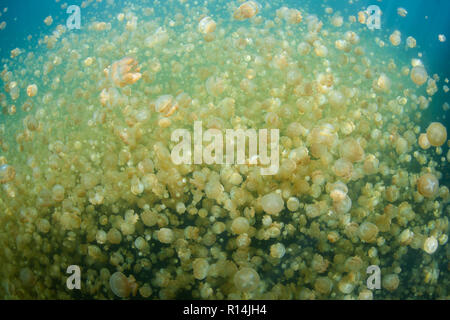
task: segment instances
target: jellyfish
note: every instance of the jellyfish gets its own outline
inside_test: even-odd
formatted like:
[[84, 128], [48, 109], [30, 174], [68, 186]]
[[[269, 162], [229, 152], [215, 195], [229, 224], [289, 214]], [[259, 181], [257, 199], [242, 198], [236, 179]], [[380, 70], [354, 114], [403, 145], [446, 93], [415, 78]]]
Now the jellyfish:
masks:
[[203, 34], [208, 34], [214, 32], [216, 28], [216, 24], [214, 20], [210, 17], [204, 17], [204, 18], [200, 20], [198, 27], [199, 32]]
[[115, 272], [110, 278], [109, 282], [111, 290], [112, 290], [115, 295], [121, 298], [127, 298], [130, 294], [135, 295], [137, 290], [137, 284], [133, 276], [131, 276], [127, 278], [123, 273], [119, 272]]
[[4, 184], [5, 183], [12, 181], [15, 177], [16, 173], [14, 167], [10, 165], [6, 164], [4, 164], [0, 166], [0, 183]]
[[255, 1], [247, 1], [242, 4], [238, 7], [234, 13], [234, 18], [237, 20], [243, 20], [251, 18], [255, 16], [259, 11], [261, 7], [261, 5]]
[[143, 75], [139, 72], [140, 68], [138, 66], [138, 62], [134, 59], [130, 57], [125, 57], [115, 62], [110, 66], [104, 70], [106, 77], [111, 80], [114, 85], [121, 88], [127, 86], [125, 85], [133, 84], [139, 80]]

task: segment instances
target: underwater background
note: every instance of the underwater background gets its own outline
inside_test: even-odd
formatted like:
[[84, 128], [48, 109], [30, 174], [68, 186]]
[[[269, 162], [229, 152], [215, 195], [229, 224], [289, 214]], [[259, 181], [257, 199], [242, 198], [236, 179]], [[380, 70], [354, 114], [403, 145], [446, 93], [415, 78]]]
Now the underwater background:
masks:
[[[0, 149], [0, 299], [193, 299], [448, 299], [450, 286], [448, 232], [450, 171], [448, 90], [450, 74], [450, 44], [438, 35], [450, 36], [450, 0], [298, 1], [138, 1], [106, 0], [100, 1], [0, 0], [0, 24], [6, 22], [0, 33], [1, 80]], [[200, 119], [207, 128], [280, 128], [281, 161], [278, 175], [263, 178], [251, 165], [174, 165], [170, 159], [172, 128], [189, 128]], [[382, 12], [380, 30], [370, 30], [357, 20], [368, 5], [378, 5]], [[66, 30], [66, 7], [72, 5], [81, 6], [81, 30]], [[366, 286], [367, 266], [380, 265], [383, 288], [373, 291]], [[81, 266], [81, 290], [69, 290], [66, 285], [68, 265]], [[401, 45], [391, 45], [390, 37], [397, 29], [401, 34]], [[411, 76], [414, 68], [427, 74], [422, 82]], [[418, 43], [412, 48], [406, 45], [408, 35]], [[398, 13], [398, 7], [408, 10], [404, 17]], [[51, 23], [43, 23], [51, 15]]]

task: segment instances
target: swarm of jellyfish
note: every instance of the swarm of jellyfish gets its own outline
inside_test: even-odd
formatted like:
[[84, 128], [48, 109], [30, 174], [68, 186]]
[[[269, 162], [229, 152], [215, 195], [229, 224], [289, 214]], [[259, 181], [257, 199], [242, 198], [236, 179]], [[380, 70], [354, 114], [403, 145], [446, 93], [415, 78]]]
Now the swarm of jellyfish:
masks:
[[[140, 299], [400, 299], [415, 298], [448, 299], [450, 265], [448, 244], [450, 197], [448, 180], [449, 142], [444, 121], [421, 116], [436, 103], [435, 94], [448, 91], [448, 80], [429, 71], [414, 37], [398, 30], [382, 30], [375, 37], [366, 26], [367, 11], [337, 11], [324, 5], [320, 14], [311, 14], [307, 3], [289, 7], [281, 1], [218, 1], [208, 5], [179, 0], [147, 8], [132, 2], [120, 7], [109, 1], [83, 1], [83, 29], [73, 32], [60, 20], [48, 16], [44, 21], [46, 33], [40, 35], [38, 48], [15, 48], [2, 62], [0, 103], [3, 119], [0, 123], [0, 298], [5, 299]], [[251, 129], [279, 129], [279, 168], [275, 175], [261, 175], [259, 159], [233, 164], [202, 163], [176, 164], [171, 160], [173, 130], [181, 128], [193, 131], [195, 121], [201, 121], [204, 130]], [[67, 267], [75, 265], [81, 268], [81, 290], [66, 289]], [[375, 265], [381, 270], [381, 289], [373, 290], [367, 286], [367, 267]], [[89, 11], [107, 7], [105, 17], [89, 16]], [[408, 20], [407, 9], [398, 8], [398, 15]]]

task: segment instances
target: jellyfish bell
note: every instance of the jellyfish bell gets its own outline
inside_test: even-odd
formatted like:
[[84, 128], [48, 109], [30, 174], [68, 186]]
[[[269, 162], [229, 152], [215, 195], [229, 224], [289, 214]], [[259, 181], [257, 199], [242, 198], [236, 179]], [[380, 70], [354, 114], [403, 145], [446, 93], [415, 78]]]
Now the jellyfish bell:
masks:
[[400, 31], [396, 30], [390, 35], [389, 39], [392, 45], [397, 46], [401, 43], [401, 35]]
[[423, 85], [427, 80], [428, 79], [428, 75], [426, 70], [425, 69], [422, 65], [415, 65], [411, 71], [410, 76], [414, 83], [419, 86]]
[[115, 273], [111, 275], [109, 282], [110, 287], [114, 294], [119, 297], [122, 298], [126, 298], [130, 296], [131, 295], [129, 294], [136, 295], [137, 289], [137, 284], [133, 276], [131, 276], [127, 278], [123, 273], [119, 272], [115, 272]]
[[37, 86], [34, 84], [27, 86], [27, 95], [30, 97], [32, 97], [36, 95], [38, 90]]
[[254, 17], [260, 11], [261, 7], [261, 6], [258, 2], [254, 1], [247, 1], [243, 3], [235, 10], [233, 17], [237, 20], [241, 20], [240, 21]]
[[11, 181], [15, 178], [16, 172], [13, 166], [6, 164], [4, 164], [0, 166], [0, 183], [2, 184], [7, 183]]
[[244, 267], [235, 273], [234, 278], [234, 283], [237, 289], [242, 292], [249, 292], [254, 290], [258, 287], [260, 280], [260, 278], [257, 272], [252, 268], [248, 267]]
[[435, 196], [438, 192], [439, 188], [439, 182], [437, 178], [432, 174], [431, 173], [427, 173], [425, 174], [424, 174], [418, 179], [417, 184], [417, 188], [420, 194], [427, 198], [431, 198]]
[[163, 45], [167, 43], [169, 39], [169, 35], [167, 31], [163, 28], [159, 27], [153, 34], [146, 38], [144, 42], [147, 47], [152, 48]]
[[447, 131], [445, 127], [441, 123], [437, 122], [432, 122], [428, 127], [426, 132], [426, 136], [430, 144], [435, 147], [439, 147], [443, 145], [447, 140]]
[[202, 18], [199, 23], [198, 28], [199, 32], [203, 34], [208, 34], [214, 32], [216, 28], [216, 23], [211, 17], [207, 16], [207, 17]]
[[165, 95], [158, 97], [158, 98], [155, 102], [155, 111], [161, 114], [165, 117], [169, 117], [175, 113], [175, 112], [178, 108], [178, 103], [174, 98], [172, 95]]
[[406, 41], [408, 47], [411, 48], [415, 48], [417, 43], [415, 38], [414, 38], [411, 36], [409, 36]]
[[104, 70], [106, 77], [111, 80], [111, 81], [115, 86], [123, 88], [127, 85], [133, 84], [139, 80], [143, 75], [139, 72], [140, 68], [138, 66], [138, 62], [134, 59], [130, 57], [125, 57], [115, 62], [110, 66]]
[[400, 6], [397, 10], [398, 15], [402, 17], [406, 17], [408, 13], [407, 10], [401, 7]]
[[437, 250], [438, 246], [438, 240], [433, 236], [431, 236], [426, 239], [423, 245], [423, 249], [426, 253], [431, 254], [432, 254]]
[[431, 146], [431, 145], [427, 137], [427, 134], [425, 133], [421, 133], [423, 134], [420, 134], [418, 141], [419, 146], [423, 149], [426, 150], [430, 148]]

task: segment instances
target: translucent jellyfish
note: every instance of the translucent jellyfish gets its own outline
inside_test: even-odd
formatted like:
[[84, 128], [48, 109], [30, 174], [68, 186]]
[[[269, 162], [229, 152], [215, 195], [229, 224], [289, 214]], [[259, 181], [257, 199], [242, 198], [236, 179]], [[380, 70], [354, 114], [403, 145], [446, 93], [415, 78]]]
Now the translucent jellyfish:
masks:
[[157, 237], [159, 241], [163, 243], [168, 244], [172, 243], [174, 239], [174, 234], [172, 230], [168, 228], [161, 228], [157, 233]]
[[234, 19], [239, 20], [243, 20], [248, 19], [253, 17], [260, 11], [261, 7], [261, 6], [258, 2], [254, 1], [247, 1], [242, 4], [238, 7], [234, 13]]
[[207, 79], [206, 83], [206, 87], [207, 91], [210, 95], [217, 96], [221, 95], [224, 91], [226, 88], [226, 84], [225, 80], [220, 77], [214, 76], [212, 76]]
[[424, 84], [427, 80], [428, 79], [428, 75], [427, 72], [423, 66], [419, 65], [416, 66], [415, 65], [411, 71], [411, 75], [410, 73], [411, 78], [415, 84], [420, 86]]
[[277, 193], [270, 193], [261, 198], [261, 203], [263, 210], [267, 213], [272, 215], [276, 215], [281, 212], [284, 206], [284, 202], [281, 196]]
[[259, 284], [260, 278], [258, 274], [253, 268], [245, 267], [240, 270], [234, 275], [234, 283], [236, 287], [239, 291], [246, 292], [252, 291], [256, 289], [257, 288]]
[[123, 273], [119, 272], [115, 272], [115, 273], [111, 275], [109, 282], [110, 287], [114, 294], [119, 297], [122, 298], [127, 298], [131, 294], [135, 295], [138, 287], [133, 276], [131, 276], [127, 278]]
[[155, 111], [160, 113], [166, 117], [168, 117], [172, 115], [178, 108], [178, 104], [176, 100], [170, 95], [165, 95], [158, 97], [158, 98], [155, 103]]
[[44, 23], [48, 26], [49, 26], [53, 23], [53, 19], [52, 16], [49, 16], [44, 19]]
[[430, 198], [434, 197], [437, 193], [439, 189], [439, 182], [433, 174], [427, 173], [425, 174], [424, 174], [419, 178], [417, 182], [417, 186], [419, 193], [425, 197]]
[[397, 46], [401, 43], [401, 35], [400, 31], [396, 30], [390, 35], [389, 39], [392, 45]]
[[363, 160], [364, 156], [364, 151], [362, 147], [360, 145], [358, 141], [352, 138], [346, 138], [342, 143], [340, 147], [340, 153], [342, 157], [343, 158], [351, 162], [358, 162]]
[[207, 276], [209, 268], [209, 264], [206, 259], [202, 258], [198, 258], [194, 260], [193, 265], [192, 263], [194, 277], [199, 280], [203, 280]]
[[391, 81], [387, 75], [383, 73], [375, 80], [374, 79], [373, 87], [375, 90], [382, 91], [386, 92], [390, 90], [391, 85]]
[[366, 24], [367, 17], [367, 13], [365, 11], [362, 11], [358, 12], [358, 22], [362, 24]]
[[446, 40], [446, 36], [443, 34], [439, 34], [438, 36], [438, 40], [441, 42], [445, 42]]
[[281, 243], [277, 243], [270, 246], [270, 256], [274, 258], [280, 259], [285, 255], [286, 251], [286, 250], [285, 246]]
[[199, 32], [203, 34], [208, 34], [214, 32], [216, 28], [216, 23], [212, 18], [207, 16], [200, 20], [198, 27]]
[[411, 36], [409, 36], [406, 41], [408, 47], [411, 48], [415, 48], [417, 43], [415, 38], [414, 38]]
[[138, 62], [134, 59], [130, 57], [125, 57], [120, 60], [115, 62], [104, 71], [106, 75], [116, 86], [121, 87], [125, 87], [126, 85], [133, 84], [139, 80], [143, 76], [139, 72], [140, 70], [138, 66]]
[[166, 30], [161, 27], [159, 27], [154, 33], [145, 39], [145, 45], [150, 48], [153, 48], [160, 45], [164, 45], [168, 42], [169, 38], [169, 36]]
[[397, 10], [398, 15], [402, 17], [406, 17], [408, 13], [407, 10], [401, 7], [400, 6]]
[[10, 165], [6, 164], [4, 164], [0, 166], [0, 183], [4, 184], [5, 183], [12, 181], [15, 177], [16, 173], [14, 167]]
[[37, 86], [34, 84], [27, 86], [27, 95], [30, 97], [32, 97], [36, 95], [38, 90]]
[[426, 239], [423, 246], [423, 249], [426, 253], [431, 254], [432, 254], [437, 250], [438, 246], [438, 242], [436, 238], [432, 236]]
[[249, 223], [247, 219], [243, 217], [238, 217], [234, 219], [231, 226], [231, 229], [234, 234], [242, 234], [247, 232], [249, 228]]
[[276, 11], [277, 17], [281, 18], [279, 19], [284, 19], [287, 23], [292, 24], [297, 24], [301, 22], [302, 20], [302, 16], [300, 11], [296, 9], [290, 9], [286, 7], [282, 7]]
[[426, 133], [427, 131], [427, 137], [429, 142], [432, 146], [439, 147], [443, 145], [446, 142], [447, 138], [447, 131], [445, 127], [441, 123], [437, 122], [432, 122], [428, 127]]
[[400, 281], [398, 275], [396, 274], [389, 274], [385, 276], [383, 276], [382, 281], [382, 287], [390, 291], [393, 291], [397, 289], [399, 285]]

